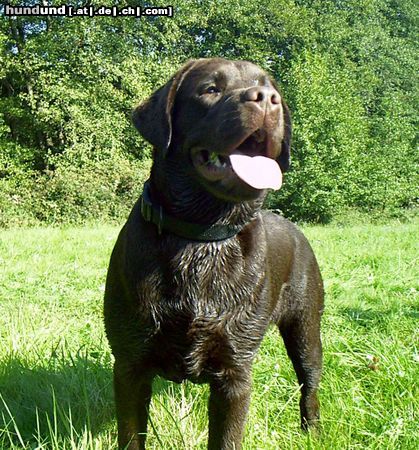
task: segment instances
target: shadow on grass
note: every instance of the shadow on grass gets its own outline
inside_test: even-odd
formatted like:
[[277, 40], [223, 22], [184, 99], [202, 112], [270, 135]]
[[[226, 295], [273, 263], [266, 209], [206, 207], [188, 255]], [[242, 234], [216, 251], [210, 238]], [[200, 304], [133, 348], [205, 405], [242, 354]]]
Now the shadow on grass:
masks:
[[[38, 365], [10, 357], [0, 361], [0, 443], [11, 440], [18, 445], [23, 443], [30, 448], [35, 444], [50, 442], [62, 442], [66, 440], [77, 442], [87, 430], [93, 437], [105, 429], [112, 428], [116, 431], [116, 421], [114, 407], [111, 364], [109, 360], [105, 362], [81, 355], [74, 358], [47, 361], [43, 366], [41, 362]], [[180, 385], [156, 377], [153, 387], [153, 394], [165, 393], [176, 398], [180, 397]]]
[[103, 365], [98, 361], [80, 355], [66, 362], [52, 360], [36, 365], [11, 357], [6, 358], [0, 362], [0, 435], [6, 432], [9, 436], [16, 436], [20, 443], [42, 442], [69, 438], [75, 439], [88, 429], [93, 436], [114, 420], [111, 368]]
[[400, 308], [401, 307], [384, 309], [353, 307], [340, 308], [340, 314], [359, 326], [365, 327], [378, 326], [381, 324], [385, 324], [390, 320], [400, 320], [400, 316], [411, 319], [419, 319], [419, 311], [412, 307], [407, 306]]

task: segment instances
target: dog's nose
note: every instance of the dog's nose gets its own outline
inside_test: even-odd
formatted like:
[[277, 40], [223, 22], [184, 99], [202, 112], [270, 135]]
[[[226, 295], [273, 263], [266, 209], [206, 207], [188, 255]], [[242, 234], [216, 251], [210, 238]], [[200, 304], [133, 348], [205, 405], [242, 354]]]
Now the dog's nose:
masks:
[[280, 96], [278, 92], [274, 88], [270, 87], [262, 86], [256, 86], [246, 90], [244, 94], [244, 100], [257, 103], [261, 106], [266, 104], [271, 105], [276, 105], [280, 103]]

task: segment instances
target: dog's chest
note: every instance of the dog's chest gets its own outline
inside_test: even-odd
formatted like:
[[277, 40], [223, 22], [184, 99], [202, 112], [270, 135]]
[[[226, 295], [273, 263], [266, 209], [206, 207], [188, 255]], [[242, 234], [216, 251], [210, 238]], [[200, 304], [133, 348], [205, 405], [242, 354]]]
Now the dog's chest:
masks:
[[160, 290], [160, 301], [154, 304], [153, 314], [158, 330], [156, 337], [159, 347], [165, 349], [164, 356], [165, 362], [170, 361], [170, 370], [180, 372], [173, 377], [199, 379], [209, 374], [221, 376], [226, 370], [231, 371], [237, 366], [253, 359], [268, 324], [268, 313], [266, 305], [264, 262], [263, 258], [253, 258], [251, 264], [244, 258], [237, 246], [228, 247], [218, 244], [207, 244], [190, 251], [181, 251], [171, 260]]

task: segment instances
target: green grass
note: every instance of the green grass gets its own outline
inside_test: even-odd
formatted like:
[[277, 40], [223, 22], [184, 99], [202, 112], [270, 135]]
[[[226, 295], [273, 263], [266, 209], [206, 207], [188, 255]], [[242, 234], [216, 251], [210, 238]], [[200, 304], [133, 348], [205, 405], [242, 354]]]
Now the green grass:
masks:
[[[419, 449], [418, 428], [418, 389], [417, 310], [418, 272], [416, 268], [418, 221], [408, 224], [392, 223], [385, 225], [306, 227], [305, 231], [316, 251], [325, 281], [327, 306], [323, 320], [324, 372], [320, 395], [322, 406], [322, 431], [318, 436], [299, 432], [298, 387], [278, 333], [273, 329], [268, 333], [254, 367], [254, 389], [244, 445], [244, 449]], [[112, 360], [102, 326], [102, 298], [108, 258], [118, 230], [110, 225], [90, 228], [66, 228], [14, 229], [0, 232], [0, 449], [112, 449], [117, 441], [112, 396]], [[205, 449], [207, 429], [206, 405], [208, 390], [206, 386], [176, 385], [158, 379], [154, 387], [148, 443], [150, 449]]]

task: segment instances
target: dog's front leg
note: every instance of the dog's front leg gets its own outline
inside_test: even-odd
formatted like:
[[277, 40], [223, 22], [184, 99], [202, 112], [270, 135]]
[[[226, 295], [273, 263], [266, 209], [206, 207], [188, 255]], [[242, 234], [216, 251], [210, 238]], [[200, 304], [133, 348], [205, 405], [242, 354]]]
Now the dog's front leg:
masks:
[[221, 383], [212, 383], [210, 387], [209, 410], [209, 429], [208, 450], [237, 450], [241, 449], [241, 443], [250, 400], [251, 386], [250, 381], [233, 381]]
[[117, 420], [118, 424], [118, 443], [119, 449], [130, 450], [145, 450], [145, 445], [149, 405], [152, 393], [152, 377], [139, 374], [138, 371], [116, 361], [114, 367], [114, 388]]

